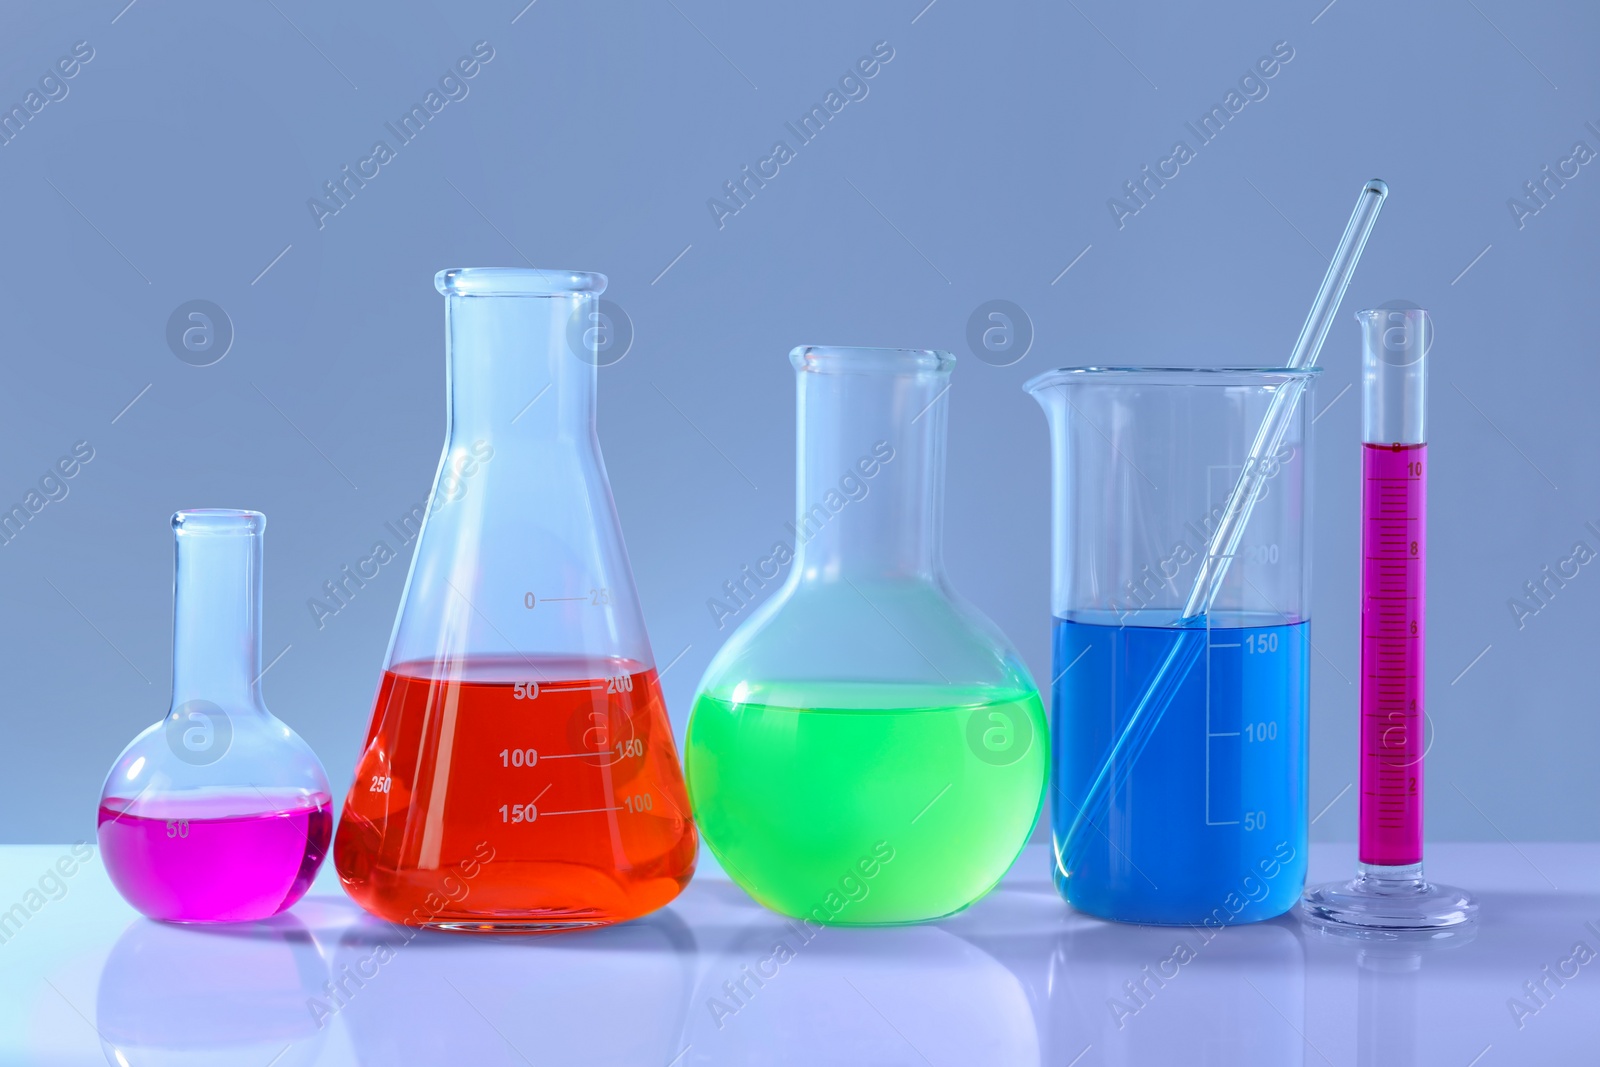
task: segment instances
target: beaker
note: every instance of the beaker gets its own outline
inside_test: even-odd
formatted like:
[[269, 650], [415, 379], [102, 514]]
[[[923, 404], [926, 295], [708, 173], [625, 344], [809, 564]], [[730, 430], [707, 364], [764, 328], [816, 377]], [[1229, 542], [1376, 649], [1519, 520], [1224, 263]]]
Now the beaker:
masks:
[[[1072, 368], [1042, 374], [1025, 385], [1048, 415], [1053, 455], [1052, 500], [1052, 812], [1056, 886], [1075, 908], [1103, 918], [1149, 924], [1224, 925], [1268, 919], [1290, 909], [1302, 890], [1307, 858], [1307, 739], [1309, 624], [1309, 404], [1316, 370]], [[1224, 522], [1240, 484], [1255, 493], [1242, 528]], [[1250, 458], [1269, 411], [1282, 432], [1274, 451]], [[1190, 612], [1203, 571], [1217, 580], [1201, 614]]]
[[596, 434], [597, 302], [607, 280], [598, 274], [507, 268], [471, 268], [441, 271], [435, 285], [446, 297], [448, 375], [446, 443], [432, 492], [404, 527], [417, 541], [369, 727], [335, 839], [335, 863], [347, 892], [364, 908], [392, 921], [456, 931], [539, 932], [602, 925], [643, 915], [673, 900], [692, 874], [697, 842], [677, 755]]
[[[944, 574], [941, 550], [947, 401], [953, 357], [946, 352], [864, 348], [800, 347], [790, 354], [798, 385], [797, 516], [740, 584], [751, 600], [788, 566], [788, 580], [744, 621], [709, 664], [689, 722], [686, 767], [698, 824], [725, 871], [761, 904], [788, 915], [840, 925], [907, 923], [935, 919], [957, 912], [990, 890], [1021, 851], [1039, 815], [1047, 761], [1042, 707], [1036, 686], [1004, 634], [952, 590]], [[750, 607], [742, 596], [724, 607], [731, 615]]]
[[96, 829], [102, 858], [113, 884], [130, 904], [149, 918], [183, 922], [242, 922], [268, 918], [291, 906], [307, 891], [326, 853], [332, 826], [332, 799], [322, 765], [300, 736], [268, 711], [261, 696], [261, 633], [264, 515], [250, 511], [189, 509], [171, 518], [176, 544], [172, 700], [168, 716], [140, 733], [117, 758], [102, 789]]

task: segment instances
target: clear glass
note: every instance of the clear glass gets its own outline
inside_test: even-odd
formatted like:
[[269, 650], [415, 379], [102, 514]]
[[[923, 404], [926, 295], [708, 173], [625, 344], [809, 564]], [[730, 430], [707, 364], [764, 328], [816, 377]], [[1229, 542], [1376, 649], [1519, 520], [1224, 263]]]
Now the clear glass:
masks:
[[1040, 812], [1047, 761], [1042, 706], [1034, 682], [1003, 633], [952, 590], [944, 574], [940, 548], [949, 375], [955, 358], [938, 351], [801, 347], [790, 353], [798, 384], [797, 518], [752, 575], [763, 585], [790, 567], [788, 578], [736, 631], [707, 667], [689, 724], [686, 759], [691, 797], [705, 840], [730, 876], [761, 904], [788, 915], [841, 925], [894, 924], [936, 919], [961, 910], [991, 889], [1025, 845]]
[[435, 285], [446, 297], [449, 372], [447, 439], [432, 494], [405, 530], [417, 543], [367, 736], [335, 838], [335, 862], [347, 891], [363, 908], [392, 921], [451, 930], [542, 933], [637, 918], [672, 901], [692, 875], [697, 843], [679, 763], [596, 434], [596, 303], [606, 279], [599, 274], [476, 267], [440, 272]]
[[287, 909], [305, 894], [326, 853], [332, 826], [331, 792], [321, 763], [298, 735], [268, 711], [261, 696], [261, 633], [264, 515], [247, 510], [180, 510], [172, 519], [175, 541], [173, 692], [168, 716], [140, 733], [117, 758], [101, 791], [97, 837], [110, 880], [129, 903], [149, 918], [181, 922], [241, 922], [263, 919]]
[[[1308, 542], [1310, 393], [1316, 370], [1081, 368], [1051, 371], [1025, 384], [1048, 416], [1052, 447], [1053, 780], [1052, 803], [1056, 886], [1074, 907], [1102, 918], [1148, 924], [1223, 925], [1269, 919], [1292, 908], [1303, 886], [1307, 855], [1307, 739], [1310, 559]], [[1218, 572], [1205, 563], [1236, 487], [1248, 472], [1256, 485], [1253, 504], [1208, 609], [1193, 618], [1185, 611], [1204, 575]], [[1286, 418], [1278, 448], [1255, 466], [1250, 451], [1275, 398], [1290, 389], [1273, 418]]]
[[1354, 880], [1315, 887], [1305, 894], [1301, 914], [1314, 923], [1376, 931], [1431, 930], [1472, 922], [1476, 901], [1462, 889], [1427, 882], [1423, 874], [1424, 759], [1427, 716], [1425, 681], [1427, 522], [1427, 467], [1426, 397], [1428, 356], [1432, 346], [1432, 320], [1424, 309], [1397, 302], [1356, 313], [1363, 335], [1362, 572], [1360, 730], [1360, 830], [1358, 875]]

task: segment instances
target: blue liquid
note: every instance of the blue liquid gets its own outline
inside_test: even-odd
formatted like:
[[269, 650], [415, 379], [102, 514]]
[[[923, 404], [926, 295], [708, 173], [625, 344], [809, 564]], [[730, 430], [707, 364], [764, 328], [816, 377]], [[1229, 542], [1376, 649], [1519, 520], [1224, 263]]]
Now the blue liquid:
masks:
[[1155, 672], [1186, 633], [1188, 670], [1172, 674], [1177, 687], [1168, 706], [1147, 708], [1148, 742], [1131, 760], [1125, 752], [1113, 772], [1109, 801], [1092, 808], [1067, 873], [1056, 863], [1056, 886], [1074, 908], [1103, 918], [1146, 924], [1224, 925], [1267, 920], [1291, 909], [1303, 890], [1307, 857], [1307, 733], [1309, 624], [1242, 626], [1250, 620], [1212, 618], [1209, 631], [1054, 620], [1052, 818], [1057, 857], [1066, 856], [1066, 837], [1090, 787]]

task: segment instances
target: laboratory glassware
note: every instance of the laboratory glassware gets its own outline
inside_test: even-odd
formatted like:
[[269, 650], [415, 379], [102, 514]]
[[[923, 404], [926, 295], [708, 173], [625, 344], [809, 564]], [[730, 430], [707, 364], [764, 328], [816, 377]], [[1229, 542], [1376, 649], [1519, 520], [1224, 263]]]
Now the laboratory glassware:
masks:
[[[1175, 639], [1146, 676], [1141, 693], [1131, 701], [1096, 773], [1088, 780], [1057, 851], [1057, 872], [1075, 870], [1096, 819], [1104, 818], [1112, 789], [1119, 785], [1158, 726], [1173, 692], [1183, 685], [1205, 646], [1196, 635], [1230, 568], [1257, 498], [1298, 407], [1301, 384], [1294, 382], [1276, 391], [1237, 475], [1236, 483], [1211, 532], [1180, 618], [1189, 630]], [[1287, 364], [1290, 371], [1314, 366], [1330, 325], [1389, 191], [1385, 182], [1375, 178], [1364, 185]]]
[[[1194, 625], [1203, 617], [1233, 562], [1271, 456], [1281, 447], [1283, 436], [1299, 402], [1299, 388], [1291, 382], [1290, 387], [1275, 392], [1227, 502], [1212, 532], [1180, 618]], [[1066, 833], [1062, 869], [1072, 869], [1077, 863], [1077, 850], [1087, 842], [1090, 823], [1103, 815], [1115, 772], [1131, 765], [1127, 757], [1142, 750], [1165, 712], [1164, 695], [1180, 684], [1199, 659], [1200, 643], [1192, 636], [1175, 640], [1145, 680], [1142, 693], [1132, 704], [1095, 777], [1091, 780]], [[1387, 184], [1379, 178], [1365, 183], [1287, 363], [1289, 370], [1314, 366], [1337, 309], [1388, 194]]]
[[332, 828], [332, 799], [321, 763], [300, 737], [267, 709], [261, 695], [261, 636], [264, 515], [248, 510], [185, 510], [171, 518], [176, 544], [172, 701], [167, 717], [140, 733], [117, 758], [101, 791], [97, 831], [102, 859], [114, 885], [129, 903], [149, 918], [182, 922], [241, 922], [269, 918], [294, 904], [307, 890], [326, 853]]
[[1428, 882], [1423, 875], [1423, 808], [1427, 713], [1425, 685], [1427, 518], [1427, 366], [1433, 338], [1432, 317], [1416, 305], [1395, 302], [1356, 314], [1363, 330], [1362, 538], [1359, 817], [1359, 865], [1356, 879], [1311, 888], [1305, 895], [1301, 913], [1314, 923], [1357, 931], [1426, 930], [1473, 922], [1478, 907], [1470, 894], [1459, 888]]
[[[1056, 886], [1075, 908], [1100, 917], [1149, 924], [1220, 925], [1269, 919], [1291, 908], [1304, 885], [1306, 842], [1309, 615], [1309, 394], [1317, 369], [1071, 368], [1041, 374], [1025, 385], [1047, 414], [1052, 442], [1053, 814]], [[1185, 608], [1226, 520], [1235, 488], [1248, 470], [1254, 482], [1251, 512], [1238, 530], [1232, 566], [1214, 574], [1208, 610], [1191, 618]], [[1281, 420], [1269, 455], [1258, 457], [1258, 431], [1271, 412]], [[1133, 730], [1134, 715], [1154, 707], [1144, 729]]]
[[691, 717], [685, 757], [690, 793], [705, 841], [730, 876], [759, 902], [780, 913], [840, 925], [898, 924], [935, 919], [960, 911], [991, 889], [1019, 854], [1039, 816], [1048, 757], [1042, 705], [1033, 680], [1003, 633], [951, 589], [944, 572], [941, 547], [948, 388], [954, 357], [941, 351], [802, 346], [790, 353], [798, 390], [797, 516], [767, 553], [728, 587], [713, 609], [720, 621], [743, 620], [707, 668]]
[[601, 275], [516, 268], [443, 270], [435, 285], [446, 298], [448, 375], [446, 443], [431, 494], [420, 508], [417, 542], [367, 734], [335, 838], [335, 863], [347, 892], [364, 908], [390, 921], [458, 931], [541, 932], [602, 925], [638, 917], [672, 901], [692, 875], [697, 843], [676, 751], [595, 429]]

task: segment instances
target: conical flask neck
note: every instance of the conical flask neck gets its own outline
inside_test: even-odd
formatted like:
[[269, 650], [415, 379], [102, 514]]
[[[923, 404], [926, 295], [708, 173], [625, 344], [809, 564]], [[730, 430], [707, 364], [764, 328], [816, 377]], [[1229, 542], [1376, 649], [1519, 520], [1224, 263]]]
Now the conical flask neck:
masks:
[[450, 370], [450, 435], [431, 493], [393, 533], [402, 544], [417, 541], [387, 661], [409, 676], [479, 676], [511, 685], [603, 678], [653, 663], [594, 424], [598, 296], [606, 281], [602, 276], [530, 269], [469, 268], [440, 273], [435, 284], [446, 297]]
[[790, 355], [799, 373], [797, 512], [791, 531], [796, 547], [796, 571], [800, 581], [861, 580], [936, 580], [941, 570], [942, 501], [948, 377], [953, 358], [944, 353], [896, 350], [803, 348]]
[[594, 293], [569, 293], [546, 296], [450, 295], [447, 301], [450, 433], [458, 443], [489, 439], [506, 446], [516, 441], [583, 439], [592, 433], [595, 411], [596, 364], [593, 356], [591, 319], [597, 302]]
[[260, 513], [237, 511], [187, 511], [173, 516], [175, 539], [173, 708], [196, 699], [216, 703], [231, 711], [248, 707], [263, 708], [260, 697], [263, 540], [265, 518]]

